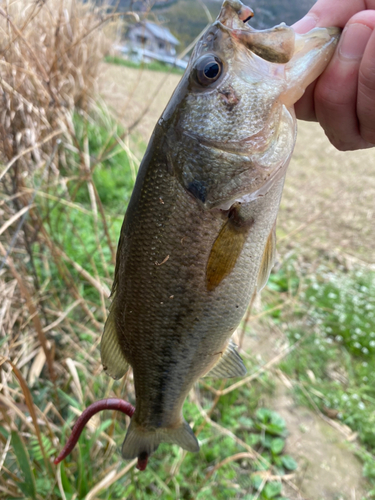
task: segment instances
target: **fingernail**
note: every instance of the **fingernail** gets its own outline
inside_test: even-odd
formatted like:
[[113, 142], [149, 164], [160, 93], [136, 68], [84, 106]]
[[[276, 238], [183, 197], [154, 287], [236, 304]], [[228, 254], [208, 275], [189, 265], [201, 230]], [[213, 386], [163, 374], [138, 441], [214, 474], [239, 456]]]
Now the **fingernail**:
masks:
[[372, 30], [368, 26], [358, 23], [354, 23], [348, 25], [343, 32], [339, 47], [339, 53], [343, 58], [348, 59], [360, 59], [363, 55], [365, 48], [372, 33]]
[[305, 33], [316, 27], [317, 21], [316, 17], [313, 16], [309, 14], [303, 18], [293, 25], [293, 28], [296, 33], [304, 34]]

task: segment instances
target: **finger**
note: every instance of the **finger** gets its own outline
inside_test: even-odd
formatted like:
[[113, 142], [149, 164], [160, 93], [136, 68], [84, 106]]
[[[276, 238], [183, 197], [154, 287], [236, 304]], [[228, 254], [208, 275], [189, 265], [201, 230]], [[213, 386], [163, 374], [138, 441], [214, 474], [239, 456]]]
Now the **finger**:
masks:
[[[360, 133], [364, 140], [375, 145], [375, 28], [373, 30], [371, 37], [366, 47], [366, 49], [362, 59], [359, 76], [357, 104], [357, 114], [359, 122]], [[375, 19], [374, 21], [374, 27], [375, 27]]]
[[[352, 16], [358, 12], [368, 9], [375, 9], [375, 0], [318, 0], [305, 17], [292, 26], [297, 33], [304, 33], [316, 27], [324, 27], [335, 26], [343, 28]], [[314, 94], [317, 81], [313, 82], [306, 90], [301, 99], [296, 103], [295, 107], [297, 118], [302, 120], [313, 121], [317, 120], [316, 116]]]
[[[361, 136], [360, 121], [357, 115], [357, 94], [359, 90], [358, 80], [363, 54], [367, 51], [366, 47], [372, 35], [375, 24], [375, 11], [367, 11], [359, 13], [351, 18], [342, 35], [338, 48], [324, 73], [317, 82], [314, 95], [316, 116], [333, 145], [340, 150], [350, 150], [371, 147], [368, 141]], [[370, 98], [367, 91], [365, 99]], [[364, 123], [368, 123], [368, 115]], [[360, 113], [364, 113], [362, 106]], [[375, 112], [372, 107], [372, 114]]]
[[336, 26], [342, 28], [344, 28], [348, 21], [358, 12], [368, 10], [375, 10], [375, 0], [318, 0], [305, 17], [292, 26], [297, 33], [305, 33], [315, 27], [323, 27]]
[[297, 118], [301, 120], [308, 121], [317, 121], [315, 109], [315, 103], [314, 96], [317, 80], [311, 84], [307, 87], [302, 97], [297, 102], [294, 106]]

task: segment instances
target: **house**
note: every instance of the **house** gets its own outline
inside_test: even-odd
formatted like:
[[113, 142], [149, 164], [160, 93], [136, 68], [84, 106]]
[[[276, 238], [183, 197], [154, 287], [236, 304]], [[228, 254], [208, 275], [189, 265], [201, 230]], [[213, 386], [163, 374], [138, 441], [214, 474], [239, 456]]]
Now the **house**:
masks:
[[186, 61], [176, 60], [177, 48], [179, 42], [171, 33], [168, 28], [148, 21], [144, 21], [136, 24], [130, 27], [126, 36], [126, 44], [118, 48], [122, 52], [128, 55], [128, 57], [138, 62], [150, 62], [155, 60], [180, 67], [185, 69], [187, 65]]
[[130, 28], [127, 35], [128, 41], [132, 48], [137, 48], [150, 51], [161, 55], [172, 56], [176, 56], [176, 48], [179, 42], [170, 32], [168, 28], [156, 24], [151, 22], [144, 22], [142, 23], [138, 23]]

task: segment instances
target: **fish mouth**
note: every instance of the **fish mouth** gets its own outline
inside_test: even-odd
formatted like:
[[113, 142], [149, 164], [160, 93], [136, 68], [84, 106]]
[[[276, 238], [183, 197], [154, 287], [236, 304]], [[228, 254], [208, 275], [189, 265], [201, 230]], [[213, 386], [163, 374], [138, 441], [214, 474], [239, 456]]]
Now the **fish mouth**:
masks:
[[263, 59], [274, 63], [285, 64], [292, 58], [295, 50], [295, 33], [292, 28], [283, 23], [272, 28], [263, 30], [256, 30], [246, 23], [254, 15], [253, 11], [239, 0], [225, 0], [219, 15], [213, 26], [218, 26], [221, 30], [229, 32], [234, 41], [238, 42]]
[[245, 5], [239, 0], [224, 0], [221, 10], [217, 19], [219, 22], [228, 27], [233, 27], [233, 23], [236, 26], [240, 25], [241, 22], [246, 25], [247, 21], [249, 21], [254, 15], [253, 10], [249, 7]]

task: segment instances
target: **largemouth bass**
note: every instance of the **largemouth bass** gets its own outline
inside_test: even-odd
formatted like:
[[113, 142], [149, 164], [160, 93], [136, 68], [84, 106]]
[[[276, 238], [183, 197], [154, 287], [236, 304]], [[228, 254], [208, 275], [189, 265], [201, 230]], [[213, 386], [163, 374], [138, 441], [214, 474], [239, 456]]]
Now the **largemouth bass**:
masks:
[[238, 0], [225, 0], [218, 18], [207, 30], [195, 47], [186, 71], [156, 126], [141, 165], [121, 231], [112, 293], [113, 297], [101, 344], [101, 355], [104, 368], [114, 379], [121, 378], [131, 365], [133, 369], [136, 398], [136, 409], [122, 447], [124, 459], [149, 456], [161, 442], [174, 443], [189, 451], [199, 451], [197, 439], [182, 415], [183, 403], [192, 386], [201, 377], [242, 377], [247, 371], [231, 339], [253, 296], [265, 286], [274, 261], [275, 251], [275, 225], [286, 172], [296, 138], [296, 122], [293, 106], [307, 87], [325, 68], [333, 52], [339, 36], [338, 28], [315, 29], [304, 35], [298, 35], [284, 24], [262, 31], [253, 30], [247, 23], [253, 12]]

